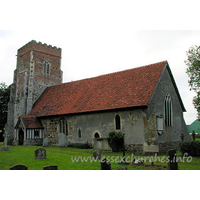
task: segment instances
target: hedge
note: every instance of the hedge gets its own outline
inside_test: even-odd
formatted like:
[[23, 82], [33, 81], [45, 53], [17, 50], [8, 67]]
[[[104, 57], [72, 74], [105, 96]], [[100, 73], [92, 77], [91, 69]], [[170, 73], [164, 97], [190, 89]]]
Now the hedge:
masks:
[[200, 141], [192, 141], [190, 142], [180, 142], [179, 145], [180, 150], [182, 153], [183, 154], [187, 153], [191, 156], [198, 157], [200, 157]]

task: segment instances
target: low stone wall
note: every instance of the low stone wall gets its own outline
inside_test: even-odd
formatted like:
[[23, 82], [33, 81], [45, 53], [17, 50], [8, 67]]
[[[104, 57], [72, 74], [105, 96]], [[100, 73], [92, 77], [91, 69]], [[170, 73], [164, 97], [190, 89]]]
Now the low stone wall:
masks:
[[94, 139], [94, 148], [95, 150], [106, 151], [110, 151], [111, 153], [112, 150], [109, 145], [108, 142], [109, 141], [105, 138], [102, 138], [98, 139]]
[[159, 143], [159, 152], [160, 154], [164, 153], [168, 153], [166, 152], [171, 149], [178, 150], [179, 142], [178, 140], [177, 142], [173, 142]]
[[125, 144], [125, 149], [129, 152], [131, 152], [137, 154], [143, 154], [143, 144]]
[[43, 139], [28, 139], [24, 141], [24, 145], [29, 145], [42, 146], [43, 144]]

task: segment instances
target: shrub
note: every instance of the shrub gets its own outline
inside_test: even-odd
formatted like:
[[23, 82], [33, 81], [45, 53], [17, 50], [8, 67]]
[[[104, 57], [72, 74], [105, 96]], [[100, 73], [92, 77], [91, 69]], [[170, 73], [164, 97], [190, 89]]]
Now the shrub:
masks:
[[76, 148], [83, 149], [92, 149], [91, 145], [88, 143], [88, 140], [87, 142], [83, 144], [79, 143], [73, 143], [68, 145], [68, 147]]
[[179, 145], [180, 150], [182, 153], [183, 154], [187, 153], [190, 154], [191, 150], [191, 146], [190, 148], [191, 144], [191, 142], [180, 142]]
[[124, 144], [124, 134], [120, 133], [122, 132], [117, 132], [113, 131], [111, 132], [109, 132], [109, 136], [107, 137], [109, 146], [112, 148], [113, 152], [117, 152], [121, 150], [123, 150]]
[[183, 154], [187, 153], [191, 156], [198, 157], [200, 157], [200, 141], [192, 141], [190, 142], [180, 142], [179, 145], [180, 150], [182, 153]]

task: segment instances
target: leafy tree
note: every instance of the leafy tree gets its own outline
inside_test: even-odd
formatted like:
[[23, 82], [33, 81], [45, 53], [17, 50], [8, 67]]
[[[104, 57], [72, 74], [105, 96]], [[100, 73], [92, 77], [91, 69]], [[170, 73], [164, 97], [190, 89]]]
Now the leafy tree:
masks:
[[[3, 130], [5, 125], [7, 121], [7, 114], [8, 108], [8, 104], [10, 97], [10, 85], [9, 87], [3, 82], [1, 83], [0, 84], [0, 130], [4, 131]], [[2, 133], [4, 132], [0, 132]]]
[[196, 92], [196, 96], [193, 99], [193, 103], [195, 108], [196, 108], [198, 115], [199, 120], [200, 118], [200, 46], [195, 46], [197, 45], [193, 46], [187, 51], [187, 55], [188, 57], [186, 61], [185, 62], [188, 67], [186, 73], [187, 73], [189, 77], [189, 81], [188, 81], [190, 88], [190, 90], [192, 90]]

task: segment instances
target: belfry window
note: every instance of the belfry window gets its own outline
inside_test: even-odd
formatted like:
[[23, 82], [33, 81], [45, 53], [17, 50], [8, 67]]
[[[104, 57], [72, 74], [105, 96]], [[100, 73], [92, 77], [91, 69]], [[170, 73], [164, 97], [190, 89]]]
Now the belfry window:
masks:
[[50, 74], [50, 65], [48, 61], [45, 61], [43, 65], [43, 70], [44, 74], [50, 75], [48, 74]]
[[165, 100], [165, 125], [168, 126], [172, 126], [172, 102], [171, 98], [169, 94], [167, 94]]
[[120, 130], [121, 128], [120, 120], [120, 116], [118, 115], [116, 115], [115, 120], [116, 130]]

